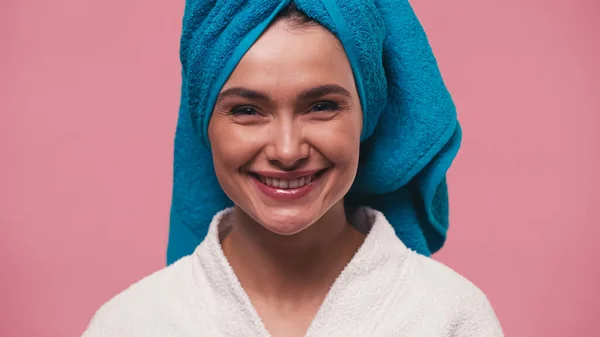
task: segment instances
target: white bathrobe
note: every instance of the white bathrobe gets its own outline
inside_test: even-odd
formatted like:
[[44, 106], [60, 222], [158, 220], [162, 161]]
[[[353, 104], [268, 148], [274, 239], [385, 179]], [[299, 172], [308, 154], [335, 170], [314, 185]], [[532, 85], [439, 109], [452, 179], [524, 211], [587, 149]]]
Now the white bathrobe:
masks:
[[[398, 238], [383, 214], [364, 207], [366, 240], [336, 280], [307, 331], [306, 336], [413, 336], [417, 337], [440, 336], [503, 336], [500, 325], [486, 296], [473, 284], [443, 264], [408, 249]], [[230, 209], [217, 214], [211, 223], [208, 235], [192, 254], [134, 284], [101, 307], [84, 333], [84, 337], [160, 337], [242, 336], [263, 337], [269, 334], [236, 277], [221, 248], [219, 237], [229, 230], [227, 222], [221, 220]]]

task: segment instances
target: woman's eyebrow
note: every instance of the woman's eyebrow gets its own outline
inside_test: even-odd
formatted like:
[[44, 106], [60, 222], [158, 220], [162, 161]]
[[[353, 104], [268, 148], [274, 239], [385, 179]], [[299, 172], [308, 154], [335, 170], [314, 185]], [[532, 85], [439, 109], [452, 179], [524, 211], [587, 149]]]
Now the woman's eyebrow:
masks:
[[341, 86], [336, 84], [327, 84], [325, 85], [317, 86], [304, 91], [298, 95], [298, 98], [303, 100], [308, 99], [312, 99], [327, 95], [328, 94], [337, 94], [348, 97], [352, 97], [351, 96], [350, 92]]
[[226, 97], [231, 96], [236, 96], [256, 100], [261, 100], [266, 101], [270, 100], [269, 95], [263, 92], [249, 89], [242, 87], [233, 87], [228, 89], [221, 92], [218, 97], [219, 100]]
[[[337, 94], [348, 97], [351, 97], [350, 92], [341, 86], [336, 84], [325, 84], [302, 91], [298, 96], [299, 99], [304, 100], [318, 98], [328, 94]], [[230, 96], [242, 97], [247, 99], [267, 101], [271, 100], [270, 96], [267, 93], [250, 89], [243, 87], [232, 87], [221, 92], [218, 97], [219, 100]]]

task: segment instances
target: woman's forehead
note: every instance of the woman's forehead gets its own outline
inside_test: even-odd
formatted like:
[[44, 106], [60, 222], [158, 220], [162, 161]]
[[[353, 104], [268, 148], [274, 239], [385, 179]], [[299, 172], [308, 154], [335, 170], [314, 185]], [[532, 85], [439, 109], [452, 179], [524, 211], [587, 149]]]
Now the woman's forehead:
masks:
[[324, 83], [333, 83], [354, 91], [354, 79], [349, 61], [339, 41], [335, 36], [325, 29], [319, 26], [315, 26], [298, 29], [292, 29], [283, 23], [271, 26], [248, 51], [239, 63], [222, 89], [222, 91], [232, 87], [242, 86], [267, 91], [278, 89], [300, 90], [303, 86], [311, 87], [320, 85]]

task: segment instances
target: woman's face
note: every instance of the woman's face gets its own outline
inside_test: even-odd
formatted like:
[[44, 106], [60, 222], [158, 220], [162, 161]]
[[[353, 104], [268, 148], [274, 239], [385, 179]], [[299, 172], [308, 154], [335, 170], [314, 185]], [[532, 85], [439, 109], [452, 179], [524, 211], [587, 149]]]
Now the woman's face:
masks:
[[222, 89], [209, 124], [209, 136], [216, 175], [223, 190], [238, 207], [269, 231], [283, 235], [298, 233], [313, 224], [335, 205], [340, 203], [350, 188], [357, 172], [362, 121], [362, 112], [351, 68], [343, 48], [334, 35], [318, 25], [294, 29], [284, 21], [270, 27], [245, 55]]

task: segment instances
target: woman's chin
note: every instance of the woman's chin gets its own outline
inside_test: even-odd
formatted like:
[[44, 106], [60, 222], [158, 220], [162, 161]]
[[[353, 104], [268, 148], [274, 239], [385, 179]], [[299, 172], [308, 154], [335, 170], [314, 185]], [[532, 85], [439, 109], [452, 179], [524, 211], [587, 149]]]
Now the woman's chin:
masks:
[[266, 229], [276, 234], [284, 236], [288, 236], [296, 234], [302, 231], [307, 228], [315, 222], [319, 218], [307, 216], [306, 212], [305, 214], [297, 214], [293, 215], [289, 214], [285, 215], [265, 217], [259, 221], [262, 226]]
[[284, 225], [280, 224], [271, 224], [269, 225], [263, 224], [263, 228], [264, 227], [271, 232], [282, 236], [291, 236], [301, 232], [310, 226], [310, 224], [293, 225], [287, 224]]

